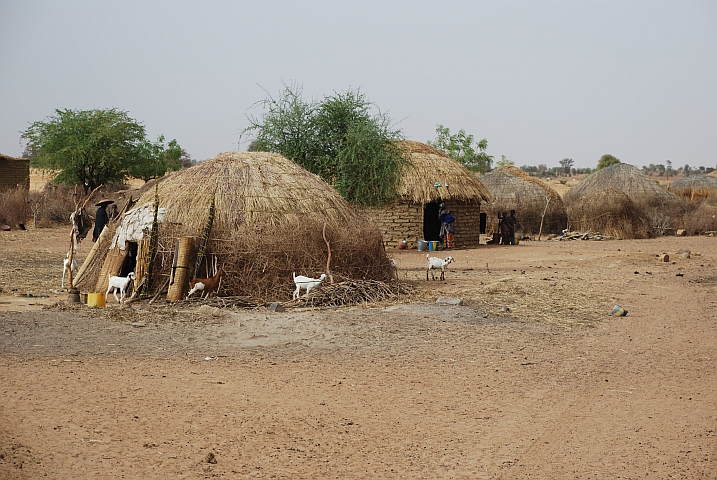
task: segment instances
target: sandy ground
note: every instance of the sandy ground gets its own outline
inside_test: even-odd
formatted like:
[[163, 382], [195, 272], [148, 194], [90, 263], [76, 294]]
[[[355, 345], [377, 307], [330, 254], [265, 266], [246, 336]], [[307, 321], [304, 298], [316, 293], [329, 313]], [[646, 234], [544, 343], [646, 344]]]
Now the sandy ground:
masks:
[[[282, 313], [139, 305], [93, 309], [56, 304], [67, 294], [51, 292], [59, 287], [66, 234], [64, 230], [31, 230], [0, 234], [0, 419], [0, 478], [272, 478], [669, 479], [717, 479], [717, 238], [701, 237], [595, 242], [525, 242], [513, 247], [490, 246], [449, 252], [455, 259], [443, 282], [425, 281], [425, 254], [416, 251], [391, 252], [399, 263], [399, 278], [416, 286], [418, 292], [400, 303], [327, 310], [297, 309]], [[464, 305], [445, 306], [434, 303], [441, 296], [462, 297]], [[616, 303], [629, 310], [626, 317], [607, 316]], [[658, 263], [653, 254], [669, 252], [675, 263]], [[683, 247], [693, 252], [689, 260], [676, 254]], [[39, 311], [41, 302], [55, 305]]]

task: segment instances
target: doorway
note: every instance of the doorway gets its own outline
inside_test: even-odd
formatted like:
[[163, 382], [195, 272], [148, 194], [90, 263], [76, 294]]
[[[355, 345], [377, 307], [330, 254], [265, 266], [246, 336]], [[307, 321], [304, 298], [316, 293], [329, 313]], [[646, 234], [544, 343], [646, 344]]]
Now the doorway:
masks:
[[441, 241], [440, 236], [441, 222], [439, 216], [439, 202], [426, 203], [424, 207], [423, 229], [424, 239], [427, 241]]

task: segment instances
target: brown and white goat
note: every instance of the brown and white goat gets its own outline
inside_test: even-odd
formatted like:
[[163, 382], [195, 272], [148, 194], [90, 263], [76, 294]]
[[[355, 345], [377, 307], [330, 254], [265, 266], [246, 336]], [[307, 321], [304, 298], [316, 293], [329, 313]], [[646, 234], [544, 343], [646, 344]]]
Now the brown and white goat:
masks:
[[202, 292], [200, 296], [204, 294], [208, 297], [210, 293], [216, 289], [219, 283], [220, 279], [223, 274], [223, 272], [220, 268], [215, 275], [209, 278], [195, 278], [191, 280], [189, 284], [191, 288], [186, 298], [188, 298], [193, 294], [198, 291]]

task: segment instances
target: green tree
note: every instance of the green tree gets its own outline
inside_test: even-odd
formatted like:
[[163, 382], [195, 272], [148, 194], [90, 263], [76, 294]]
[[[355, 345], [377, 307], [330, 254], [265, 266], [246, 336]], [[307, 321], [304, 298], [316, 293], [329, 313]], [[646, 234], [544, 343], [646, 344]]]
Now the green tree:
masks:
[[574, 160], [570, 158], [565, 158], [559, 162], [567, 175], [571, 174], [571, 168], [574, 164]]
[[437, 149], [442, 151], [462, 164], [472, 171], [477, 171], [485, 173], [491, 170], [493, 161], [493, 156], [489, 156], [486, 152], [488, 145], [487, 139], [483, 139], [478, 142], [474, 142], [474, 136], [466, 133], [463, 129], [459, 130], [456, 134], [451, 134], [449, 128], [439, 124], [436, 128], [436, 137], [435, 141], [428, 141], [427, 143]]
[[599, 160], [596, 170], [599, 170], [606, 167], [617, 164], [621, 163], [619, 159], [609, 154], [603, 154]]
[[499, 160], [496, 164], [496, 168], [501, 168], [507, 166], [514, 166], [515, 162], [512, 160], [508, 159], [505, 155], [501, 155], [501, 160]]
[[146, 182], [153, 178], [159, 178], [169, 171], [179, 170], [182, 166], [181, 158], [184, 151], [174, 139], [165, 146], [165, 137], [161, 134], [155, 143], [145, 139], [137, 146], [135, 156], [129, 171], [131, 176], [142, 179]]
[[261, 118], [249, 117], [249, 125], [242, 134], [253, 133], [255, 137], [249, 148], [256, 151], [267, 151], [280, 153], [320, 177], [335, 188], [346, 199], [352, 203], [367, 206], [381, 205], [394, 198], [402, 164], [406, 162], [404, 154], [395, 140], [402, 138], [400, 130], [393, 129], [390, 118], [384, 114], [372, 114], [373, 106], [359, 90], [350, 90], [327, 97], [320, 101], [306, 101], [301, 88], [294, 86], [285, 86], [278, 99], [270, 97], [258, 103], [266, 109]]
[[128, 116], [126, 112], [114, 109], [81, 111], [77, 110], [58, 110], [44, 121], [35, 122], [22, 133], [22, 138], [28, 141], [28, 146], [33, 153], [33, 165], [40, 168], [61, 171], [54, 181], [58, 183], [82, 184], [86, 193], [103, 183], [121, 181], [127, 177], [136, 157], [136, 150], [145, 138], [145, 130], [143, 126]]

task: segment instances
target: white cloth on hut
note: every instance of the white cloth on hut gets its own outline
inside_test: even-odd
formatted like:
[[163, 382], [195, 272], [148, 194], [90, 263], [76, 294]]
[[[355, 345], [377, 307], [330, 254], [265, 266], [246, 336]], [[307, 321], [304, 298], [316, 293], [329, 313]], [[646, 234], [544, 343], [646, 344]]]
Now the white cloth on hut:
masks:
[[[121, 224], [117, 229], [112, 244], [111, 248], [119, 246], [121, 250], [126, 250], [126, 242], [137, 242], [143, 239], [145, 235], [149, 235], [151, 231], [154, 218], [154, 202], [148, 202], [143, 205], [125, 213]], [[167, 208], [158, 208], [157, 221], [161, 223], [166, 215]]]

